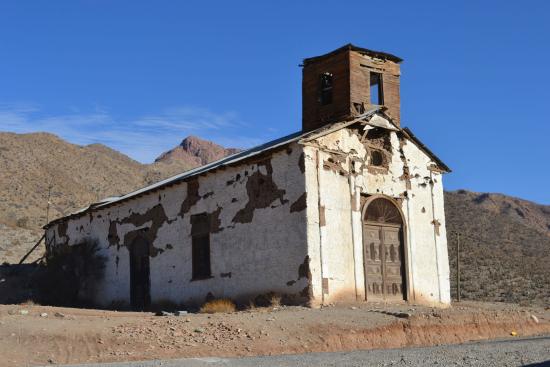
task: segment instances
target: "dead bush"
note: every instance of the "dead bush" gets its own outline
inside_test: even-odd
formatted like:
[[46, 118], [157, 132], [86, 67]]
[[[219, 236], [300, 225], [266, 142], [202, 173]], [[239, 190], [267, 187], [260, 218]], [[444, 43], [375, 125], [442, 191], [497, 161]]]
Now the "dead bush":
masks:
[[216, 300], [209, 301], [203, 304], [200, 309], [199, 313], [230, 313], [236, 311], [236, 305], [232, 300], [228, 299], [214, 299]]
[[271, 296], [270, 301], [271, 307], [280, 307], [282, 303], [282, 299], [281, 295], [274, 293]]
[[255, 310], [257, 308], [256, 305], [253, 300], [249, 300], [248, 304], [244, 305], [243, 308], [243, 309], [248, 310]]
[[282, 297], [280, 294], [273, 292], [269, 292], [267, 293], [258, 295], [254, 300], [255, 305], [258, 307], [278, 307], [281, 305], [282, 301]]
[[34, 300], [30, 299], [26, 299], [26, 300], [20, 303], [20, 305], [29, 306], [33, 306], [38, 305], [40, 304], [37, 304]]

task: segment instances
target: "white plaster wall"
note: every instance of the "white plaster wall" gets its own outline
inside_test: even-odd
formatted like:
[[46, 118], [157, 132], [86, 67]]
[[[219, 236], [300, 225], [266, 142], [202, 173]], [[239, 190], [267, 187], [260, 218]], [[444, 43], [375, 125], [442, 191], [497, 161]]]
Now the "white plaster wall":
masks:
[[[116, 231], [121, 246], [110, 245], [108, 235], [110, 222], [123, 220], [133, 213], [143, 214], [160, 203], [168, 220], [159, 227], [153, 246], [164, 251], [151, 258], [151, 294], [153, 302], [167, 300], [178, 303], [201, 303], [209, 292], [217, 297], [246, 298], [271, 291], [289, 294], [312, 294], [314, 304], [365, 298], [360, 194], [381, 194], [400, 199], [406, 225], [407, 275], [410, 301], [424, 304], [445, 305], [450, 303], [449, 272], [443, 201], [442, 174], [427, 169], [434, 162], [412, 142], [408, 141], [401, 147], [410, 172], [410, 188], [402, 178], [404, 163], [401, 157], [399, 138], [395, 132], [391, 133], [392, 155], [388, 173], [369, 174], [365, 164], [366, 150], [356, 134], [346, 128], [317, 139], [308, 145], [291, 144], [291, 151], [277, 151], [270, 156], [276, 188], [285, 190], [283, 204], [277, 198], [268, 207], [254, 210], [252, 223], [233, 223], [234, 216], [249, 201], [246, 186], [249, 176], [258, 171], [267, 174], [267, 166], [250, 163], [209, 173], [199, 178], [199, 195], [203, 197], [182, 217], [179, 212], [187, 193], [187, 184], [183, 183], [68, 221], [67, 238], [60, 237], [58, 224], [47, 231], [47, 240], [60, 245], [67, 241], [71, 246], [86, 238], [96, 238], [107, 260], [104, 280], [98, 288], [96, 300], [105, 307], [114, 302], [129, 302], [130, 293], [128, 248], [123, 245], [125, 235], [138, 228], [130, 223], [117, 225]], [[212, 279], [191, 281], [191, 234], [190, 215], [215, 211], [221, 206], [221, 231], [210, 235]], [[348, 173], [344, 175], [324, 167], [324, 162], [335, 152], [344, 153], [347, 157], [341, 165]], [[307, 255], [312, 276], [310, 289], [308, 279], [299, 277], [298, 270]], [[307, 210], [291, 212], [290, 207], [307, 190]], [[305, 174], [299, 167], [302, 152], [304, 156]], [[324, 208], [324, 226], [320, 222], [320, 207]], [[438, 235], [433, 224], [434, 219], [440, 223]], [[152, 225], [150, 220], [140, 227], [148, 228]], [[328, 288], [323, 294], [323, 277]], [[221, 273], [231, 273], [231, 277], [221, 277]]]
[[322, 290], [323, 266], [321, 259], [324, 259], [321, 246], [320, 247], [322, 232], [320, 229], [320, 216], [319, 211], [320, 199], [319, 192], [318, 161], [319, 150], [309, 146], [304, 146], [305, 181], [307, 189], [307, 207], [306, 211], [307, 219], [307, 233], [308, 255], [310, 259], [310, 269], [312, 274], [311, 285], [312, 296], [314, 300], [313, 304], [318, 305], [324, 303], [324, 295]]
[[[401, 199], [401, 208], [406, 224], [405, 233], [407, 248], [407, 274], [409, 289], [409, 301], [433, 305], [446, 305], [450, 303], [449, 272], [443, 201], [442, 174], [428, 169], [434, 162], [411, 141], [406, 141], [402, 149], [411, 176], [410, 189], [402, 178], [404, 163], [401, 156], [399, 139], [396, 132], [391, 132], [392, 155], [387, 173], [369, 173], [366, 164], [362, 165], [366, 158], [366, 150], [357, 134], [348, 129], [342, 129], [312, 141], [305, 147], [306, 161], [306, 184], [308, 188], [308, 251], [312, 260], [313, 292], [317, 303], [355, 298], [365, 299], [365, 284], [363, 266], [362, 223], [359, 204], [352, 210], [352, 202], [359, 203], [359, 193], [371, 195], [380, 194]], [[349, 158], [341, 166], [352, 172], [351, 183], [348, 178], [322, 166], [331, 152], [344, 152]], [[325, 208], [325, 226], [319, 226], [319, 201]], [[322, 293], [322, 278], [328, 278], [329, 289], [327, 294]], [[433, 223], [434, 219], [440, 223], [438, 235]], [[353, 157], [359, 162], [352, 164], [349, 157]], [[318, 154], [322, 163], [316, 162]], [[353, 173], [352, 165], [357, 172]]]
[[[158, 230], [153, 246], [161, 251], [150, 259], [151, 302], [168, 301], [187, 304], [198, 304], [203, 303], [207, 294], [211, 293], [216, 297], [228, 297], [238, 300], [242, 300], [272, 291], [290, 295], [307, 294], [309, 282], [306, 276], [299, 279], [298, 269], [307, 259], [306, 210], [290, 212], [290, 206], [305, 193], [305, 178], [300, 166], [302, 147], [293, 143], [288, 149], [271, 153], [272, 178], [278, 190], [284, 190], [283, 203], [277, 198], [265, 208], [254, 209], [251, 223], [233, 223], [233, 217], [248, 203], [247, 180], [256, 172], [267, 174], [266, 164], [248, 163], [209, 173], [198, 178], [200, 200], [181, 216], [180, 208], [187, 195], [187, 183], [180, 183], [110, 207], [68, 221], [67, 237], [60, 236], [59, 225], [55, 225], [47, 230], [47, 239], [58, 245], [66, 243], [74, 245], [87, 238], [94, 238], [100, 243], [101, 253], [107, 259], [104, 279], [99, 285], [95, 299], [100, 305], [108, 306], [114, 303], [130, 303], [130, 275], [129, 252], [124, 243], [124, 236], [139, 227], [131, 223], [116, 224], [116, 233], [120, 240], [118, 246], [110, 244], [108, 235], [111, 222], [124, 220], [133, 213], [144, 214], [157, 205], [161, 205], [167, 218]], [[211, 213], [222, 207], [219, 217], [221, 230], [210, 235], [212, 279], [192, 280], [190, 215], [206, 212]], [[141, 226], [147, 230], [152, 224], [151, 220]], [[222, 273], [231, 273], [231, 277], [221, 277]]]
[[[323, 169], [317, 170], [318, 158], [321, 163], [328, 159], [329, 155], [325, 152], [306, 146], [306, 179], [308, 190], [308, 233], [310, 237], [308, 241], [312, 267], [320, 275], [313, 278], [313, 290], [317, 299], [325, 297], [325, 301], [334, 300], [350, 299], [355, 300], [354, 254], [353, 249], [350, 191], [348, 178], [336, 172]], [[319, 211], [324, 212], [324, 222], [319, 220]], [[323, 294], [322, 278], [325, 278], [325, 286]], [[319, 246], [319, 240], [323, 245], [321, 249]]]

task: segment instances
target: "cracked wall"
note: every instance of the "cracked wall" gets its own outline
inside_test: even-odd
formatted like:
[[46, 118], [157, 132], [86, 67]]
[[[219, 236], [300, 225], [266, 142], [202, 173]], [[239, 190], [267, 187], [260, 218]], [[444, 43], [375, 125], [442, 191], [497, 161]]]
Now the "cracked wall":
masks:
[[[442, 305], [450, 303], [448, 262], [443, 201], [442, 173], [432, 169], [434, 163], [429, 156], [388, 123], [388, 129], [366, 125], [371, 130], [365, 131], [360, 125], [336, 131], [310, 142], [305, 148], [306, 183], [307, 187], [308, 245], [311, 262], [313, 295], [316, 303], [343, 300], [365, 299], [365, 279], [363, 260], [361, 201], [369, 195], [382, 194], [396, 199], [400, 204], [407, 225], [405, 230], [407, 258], [406, 274], [409, 285], [410, 300], [427, 304]], [[369, 151], [374, 148], [382, 150], [386, 156], [383, 167], [371, 167]], [[381, 125], [381, 116], [376, 116], [377, 125]]]
[[[407, 277], [412, 301], [433, 304], [446, 304], [450, 302], [442, 177], [426, 154], [380, 116], [374, 116], [368, 132], [358, 125], [336, 131], [303, 145], [296, 143], [233, 167], [227, 167], [108, 208], [58, 224], [48, 229], [47, 240], [57, 244], [76, 244], [83, 238], [97, 238], [107, 258], [105, 280], [97, 300], [103, 305], [129, 300], [129, 268], [128, 249], [137, 235], [149, 240], [151, 259], [151, 301], [169, 300], [178, 303], [202, 303], [207, 294], [238, 299], [254, 298], [258, 294], [277, 292], [302, 301], [314, 299], [313, 304], [365, 298], [362, 237], [361, 204], [367, 195], [382, 194], [397, 199], [404, 214], [406, 224]], [[191, 214], [209, 214], [212, 278], [191, 282]], [[372, 169], [369, 159], [369, 149], [383, 149], [387, 156], [382, 168]]]
[[[205, 174], [187, 182], [174, 185], [104, 209], [54, 225], [47, 230], [47, 238], [55, 244], [77, 244], [81, 238], [89, 237], [97, 239], [102, 253], [107, 259], [104, 281], [97, 296], [97, 303], [105, 307], [117, 303], [130, 303], [129, 248], [139, 235], [149, 242], [150, 259], [151, 298], [153, 303], [168, 300], [176, 303], [201, 304], [208, 294], [240, 300], [245, 300], [270, 292], [280, 293], [297, 302], [308, 303], [311, 278], [297, 275], [307, 257], [304, 158], [302, 146], [293, 144], [284, 149], [272, 152], [254, 160]], [[192, 280], [191, 231], [190, 216], [201, 213], [209, 214], [212, 279]]]

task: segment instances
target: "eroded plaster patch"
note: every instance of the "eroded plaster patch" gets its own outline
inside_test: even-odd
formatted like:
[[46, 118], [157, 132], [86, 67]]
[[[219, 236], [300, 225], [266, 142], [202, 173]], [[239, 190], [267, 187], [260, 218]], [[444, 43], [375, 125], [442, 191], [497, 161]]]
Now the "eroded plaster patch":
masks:
[[325, 212], [325, 208], [324, 206], [320, 206], [319, 209], [319, 225], [322, 227], [326, 225]]
[[435, 219], [430, 223], [433, 224], [436, 235], [440, 236], [440, 228], [441, 224], [439, 220], [437, 219]]
[[331, 171], [337, 173], [343, 176], [347, 176], [348, 172], [346, 168], [346, 162], [347, 160], [345, 155], [338, 154], [327, 152], [330, 156], [325, 160], [323, 162], [323, 169]]
[[68, 221], [65, 220], [58, 224], [58, 233], [60, 237], [64, 238], [66, 244], [67, 243], [68, 245], [69, 241], [69, 237], [67, 233], [68, 231]]
[[299, 168], [302, 173], [305, 173], [305, 157], [304, 152], [302, 152], [299, 157], [298, 164]]
[[183, 217], [201, 198], [199, 194], [199, 184], [198, 180], [192, 180], [187, 182], [187, 194], [184, 200], [181, 205], [179, 216]]
[[[153, 246], [153, 243], [157, 237], [158, 229], [165, 223], [171, 223], [166, 214], [162, 205], [163, 204], [157, 204], [142, 214], [138, 213], [133, 213], [124, 219], [116, 221], [111, 221], [109, 227], [109, 232], [108, 236], [109, 246], [116, 246], [117, 250], [122, 246], [127, 247], [128, 248], [137, 237], [141, 236], [146, 240], [149, 245], [149, 253], [151, 257], [155, 257], [157, 254], [162, 253], [165, 249], [160, 249]], [[131, 224], [138, 229], [127, 232], [124, 236], [123, 242], [121, 244], [117, 231], [117, 225]], [[143, 227], [150, 222], [151, 224], [147, 227]]]
[[306, 256], [302, 264], [299, 265], [298, 272], [298, 280], [304, 278], [308, 279], [310, 282], [312, 278], [312, 274], [310, 268], [310, 257]]
[[[283, 198], [287, 190], [278, 188], [272, 177], [273, 170], [270, 158], [258, 163], [258, 170], [251, 174], [248, 178], [246, 184], [246, 188], [248, 197], [248, 201], [245, 206], [236, 213], [232, 221], [234, 223], [248, 223], [252, 222], [254, 213], [255, 210], [269, 207], [277, 198], [282, 206], [289, 201]], [[263, 174], [260, 169], [261, 166], [264, 166], [266, 170], [266, 174]]]
[[300, 212], [306, 209], [307, 203], [307, 192], [304, 192], [295, 202], [291, 204], [290, 208], [290, 212]]

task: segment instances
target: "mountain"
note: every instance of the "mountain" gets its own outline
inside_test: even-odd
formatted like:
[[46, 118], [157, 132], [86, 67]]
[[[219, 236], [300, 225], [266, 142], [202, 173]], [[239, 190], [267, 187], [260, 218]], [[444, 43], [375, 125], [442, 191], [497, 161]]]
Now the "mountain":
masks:
[[[178, 146], [164, 154], [151, 164], [142, 164], [106, 146], [99, 144], [81, 146], [69, 143], [52, 134], [46, 133], [16, 134], [12, 133], [0, 133], [0, 234], [0, 261], [17, 261], [41, 234], [41, 228], [47, 220], [66, 215], [91, 203], [110, 196], [117, 196], [217, 159], [238, 151], [237, 149], [226, 149], [213, 143], [193, 137], [188, 137]], [[48, 194], [50, 203], [48, 213]]]
[[161, 154], [154, 162], [163, 162], [167, 163], [175, 161], [185, 162], [190, 166], [195, 167], [209, 163], [240, 151], [239, 149], [231, 148], [225, 148], [210, 141], [204, 140], [194, 136], [188, 136], [176, 147], [168, 151]]
[[461, 294], [463, 298], [496, 301], [550, 304], [550, 206], [540, 205], [532, 202], [499, 194], [477, 193], [460, 190], [445, 193], [445, 204], [451, 272], [451, 287], [453, 296], [456, 296], [456, 248], [457, 238], [456, 233], [460, 233]]
[[[42, 234], [40, 227], [45, 224], [48, 190], [51, 185], [49, 219], [62, 216], [102, 198], [119, 195], [170, 176], [237, 152], [237, 149], [228, 149], [209, 141], [192, 136], [187, 137], [176, 147], [162, 154], [151, 164], [141, 164], [112, 149], [100, 144], [81, 146], [71, 144], [54, 135], [45, 133], [25, 134], [0, 133], [0, 261], [17, 262]], [[456, 296], [456, 232], [461, 234], [461, 294], [464, 299], [469, 299], [546, 304], [550, 303], [550, 214], [550, 207], [499, 194], [478, 193], [461, 190], [445, 193], [445, 203], [451, 272], [452, 293]], [[34, 259], [40, 255], [37, 250]]]

